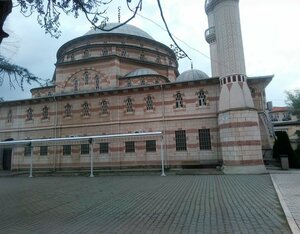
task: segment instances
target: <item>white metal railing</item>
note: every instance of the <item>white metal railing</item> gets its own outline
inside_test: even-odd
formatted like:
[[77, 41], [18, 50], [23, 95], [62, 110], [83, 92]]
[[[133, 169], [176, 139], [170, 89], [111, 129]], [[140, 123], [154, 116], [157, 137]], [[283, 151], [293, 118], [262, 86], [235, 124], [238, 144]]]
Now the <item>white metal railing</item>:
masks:
[[[161, 167], [161, 176], [165, 176], [164, 165], [164, 140], [162, 132], [144, 132], [142, 133], [135, 133], [117, 134], [105, 135], [83, 136], [79, 136], [59, 138], [39, 139], [16, 140], [0, 142], [0, 148], [5, 147], [11, 147], [13, 148], [19, 146], [27, 146], [34, 147], [32, 146], [55, 145], [62, 145], [67, 142], [75, 144], [78, 143], [89, 143], [90, 147], [90, 177], [94, 177], [94, 172], [93, 174], [94, 166], [93, 145], [96, 139], [115, 139], [126, 138], [130, 137], [133, 138], [148, 137], [146, 136], [160, 137], [160, 141]], [[33, 177], [33, 150], [31, 149], [29, 178]]]

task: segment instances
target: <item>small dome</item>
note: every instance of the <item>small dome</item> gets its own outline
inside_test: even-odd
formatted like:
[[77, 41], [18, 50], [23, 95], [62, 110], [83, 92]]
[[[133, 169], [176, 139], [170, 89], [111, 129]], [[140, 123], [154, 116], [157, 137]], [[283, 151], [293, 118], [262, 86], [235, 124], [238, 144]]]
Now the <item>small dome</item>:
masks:
[[145, 68], [139, 68], [141, 69], [137, 69], [128, 73], [129, 74], [125, 75], [126, 78], [135, 77], [143, 76], [152, 75], [160, 75], [157, 72], [151, 69]]
[[[125, 24], [120, 27], [115, 29], [111, 31], [104, 31], [100, 29], [92, 29], [85, 34], [85, 35], [102, 34], [124, 34], [137, 36], [146, 38], [152, 40], [154, 40], [149, 34], [137, 27], [129, 24]], [[110, 29], [119, 25], [121, 23], [107, 23], [104, 29]]]
[[202, 71], [195, 69], [191, 69], [193, 70], [189, 70], [184, 72], [177, 77], [176, 81], [192, 81], [205, 79], [209, 78], [207, 74]]

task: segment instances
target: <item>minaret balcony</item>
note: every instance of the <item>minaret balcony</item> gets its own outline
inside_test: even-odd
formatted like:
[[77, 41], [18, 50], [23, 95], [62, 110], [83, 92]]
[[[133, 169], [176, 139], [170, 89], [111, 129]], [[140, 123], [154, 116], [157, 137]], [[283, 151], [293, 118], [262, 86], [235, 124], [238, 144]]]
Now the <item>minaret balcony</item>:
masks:
[[209, 28], [205, 31], [205, 35], [206, 41], [210, 44], [216, 41], [215, 27], [211, 27]]

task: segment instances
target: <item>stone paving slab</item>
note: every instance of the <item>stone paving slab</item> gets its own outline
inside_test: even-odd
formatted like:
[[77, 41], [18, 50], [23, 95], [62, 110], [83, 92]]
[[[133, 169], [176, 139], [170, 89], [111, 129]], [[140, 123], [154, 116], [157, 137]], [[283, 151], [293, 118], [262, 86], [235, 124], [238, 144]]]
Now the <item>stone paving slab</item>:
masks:
[[[275, 182], [278, 187], [279, 193], [281, 193], [284, 202], [287, 206], [288, 211], [291, 215], [296, 225], [293, 229], [294, 234], [295, 233], [300, 233], [300, 173], [299, 175], [300, 170], [296, 173], [290, 172], [286, 172], [286, 174], [272, 174], [273, 181]], [[295, 226], [293, 223], [291, 225]]]
[[184, 176], [169, 176], [165, 177], [149, 176], [101, 176], [93, 178], [83, 177], [37, 177], [33, 178], [17, 177], [0, 178], [0, 233], [154, 233], [291, 233], [269, 175], [206, 175]]

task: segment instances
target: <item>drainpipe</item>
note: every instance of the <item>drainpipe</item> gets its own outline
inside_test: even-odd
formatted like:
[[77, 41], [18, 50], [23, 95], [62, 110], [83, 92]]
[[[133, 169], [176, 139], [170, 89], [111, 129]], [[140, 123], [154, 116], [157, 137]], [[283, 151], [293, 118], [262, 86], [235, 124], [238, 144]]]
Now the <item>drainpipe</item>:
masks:
[[161, 83], [160, 85], [161, 92], [162, 108], [162, 115], [163, 121], [162, 119], [163, 125], [163, 139], [164, 137], [163, 145], [165, 153], [165, 166], [167, 166], [167, 152], [166, 143], [167, 139], [166, 135], [166, 131], [165, 114], [165, 101], [163, 85]]

